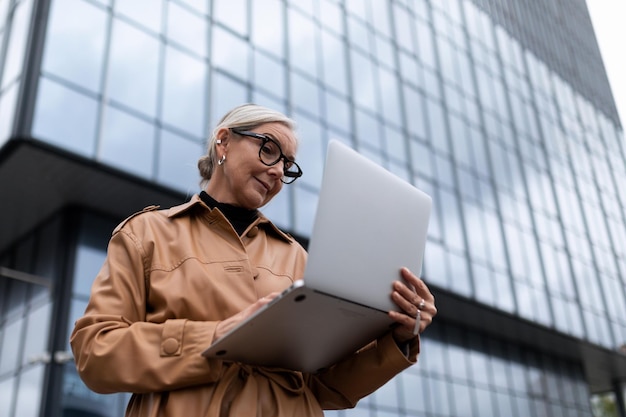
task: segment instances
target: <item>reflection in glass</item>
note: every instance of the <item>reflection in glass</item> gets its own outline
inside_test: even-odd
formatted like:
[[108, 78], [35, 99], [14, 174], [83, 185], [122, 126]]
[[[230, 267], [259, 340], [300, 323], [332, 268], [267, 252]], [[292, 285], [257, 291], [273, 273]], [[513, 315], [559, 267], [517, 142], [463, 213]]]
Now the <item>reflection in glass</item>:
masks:
[[381, 149], [380, 136], [381, 127], [378, 119], [375, 114], [368, 112], [356, 110], [355, 115], [357, 138], [358, 145], [365, 144], [375, 149]]
[[16, 378], [14, 377], [0, 381], [0, 404], [2, 404], [2, 407], [0, 407], [0, 417], [9, 417], [13, 415], [12, 410]]
[[43, 388], [44, 367], [42, 364], [21, 373], [18, 386], [15, 412], [15, 416], [24, 417], [38, 417], [40, 414], [41, 397]]
[[429, 137], [434, 148], [439, 150], [445, 154], [450, 154], [447, 137], [445, 116], [440, 102], [428, 99], [427, 101], [426, 99], [429, 131]]
[[351, 73], [350, 77], [352, 84], [353, 98], [356, 104], [374, 112], [377, 108], [376, 101], [374, 73], [373, 63], [364, 55], [352, 49], [350, 52], [350, 57]]
[[161, 131], [158, 169], [157, 178], [160, 182], [184, 191], [189, 195], [197, 191], [200, 178], [197, 167], [197, 159], [204, 154], [204, 148], [200, 142], [193, 141], [164, 130]]
[[350, 106], [346, 98], [346, 97], [336, 95], [327, 90], [324, 90], [323, 95], [325, 111], [324, 117], [327, 123], [333, 126], [333, 128], [345, 131], [350, 130]]
[[[134, 0], [132, 1], [119, 1], [115, 2], [115, 10], [119, 13], [125, 16], [154, 32], [160, 32], [161, 26], [163, 4], [163, 0]], [[172, 8], [171, 5], [168, 9], [168, 13], [172, 13]]]
[[280, 227], [286, 230], [292, 229], [291, 214], [291, 200], [292, 187], [284, 187], [282, 191], [275, 196], [267, 205], [261, 208], [262, 213], [274, 223]]
[[294, 118], [298, 121], [298, 136], [300, 140], [298, 150], [298, 156], [297, 161], [305, 173], [299, 181], [301, 181], [317, 189], [321, 187], [322, 174], [324, 163], [324, 158], [326, 154], [325, 149], [322, 144], [324, 144], [323, 132], [320, 125], [313, 120], [303, 115], [296, 114]]
[[17, 94], [19, 90], [19, 83], [15, 83], [9, 87], [2, 93], [0, 95], [0, 147], [11, 137], [13, 127], [13, 123], [17, 102]]
[[316, 28], [314, 22], [293, 9], [289, 9], [288, 14], [289, 22], [289, 34], [287, 38], [289, 49], [289, 58], [292, 66], [316, 78], [318, 77], [318, 65], [316, 41]]
[[468, 269], [467, 260], [466, 256], [453, 252], [448, 252], [448, 261], [450, 264], [450, 269], [452, 288], [456, 293], [471, 297], [474, 291], [470, 279], [470, 273]]
[[307, 236], [311, 235], [316, 208], [319, 195], [304, 188], [298, 183], [295, 189], [295, 223], [294, 228], [296, 233], [300, 235]]
[[0, 346], [0, 375], [10, 372], [12, 372], [16, 370], [19, 364], [20, 345], [19, 344], [22, 339], [24, 320], [21, 318], [4, 325], [3, 337]]
[[401, 126], [401, 120], [400, 101], [398, 80], [395, 73], [380, 66], [379, 65], [377, 73], [377, 78], [380, 94], [382, 116], [387, 122], [397, 126]]
[[[247, 35], [247, 29], [248, 25], [247, 18], [248, 14], [246, 4], [247, 4], [246, 0], [215, 0], [213, 6], [213, 11], [215, 20], [235, 31], [243, 35]], [[274, 27], [272, 24], [268, 27]], [[264, 5], [266, 1], [264, 0]]]
[[451, 408], [452, 399], [451, 397], [454, 393], [448, 393], [449, 386], [448, 382], [435, 377], [430, 379], [429, 391], [430, 397], [429, 401], [431, 412], [444, 416], [452, 416], [454, 414]]
[[93, 281], [104, 262], [107, 253], [101, 248], [88, 245], [82, 244], [77, 247], [74, 273], [73, 288], [73, 294], [78, 296], [89, 297]]
[[440, 245], [433, 242], [429, 241], [425, 248], [424, 265], [424, 274], [421, 275], [426, 278], [428, 282], [445, 288], [449, 288], [451, 278], [448, 269], [448, 263], [446, 257], [446, 253]]
[[152, 117], [156, 115], [157, 80], [159, 64], [159, 42], [157, 38], [116, 18], [113, 24], [109, 62], [108, 83], [108, 93], [111, 99], [119, 102]]
[[453, 382], [450, 384], [451, 388], [451, 395], [454, 405], [454, 410], [453, 415], [456, 417], [472, 417], [473, 413], [472, 402], [470, 394], [470, 390], [469, 386], [459, 383]]
[[166, 59], [163, 77], [163, 89], [161, 103], [163, 121], [198, 137], [205, 137], [206, 93], [206, 83], [208, 76], [208, 67], [205, 63], [171, 47], [166, 47]]
[[316, 81], [308, 77], [303, 76], [295, 72], [290, 73], [291, 96], [292, 102], [297, 103], [296, 106], [300, 111], [308, 113], [311, 117], [318, 118], [320, 115], [320, 101], [319, 90], [317, 87]]
[[87, 156], [93, 155], [95, 150], [95, 135], [98, 106], [96, 100], [53, 82], [43, 77], [39, 81], [39, 89], [36, 104], [33, 125], [33, 136], [61, 146], [65, 149]]
[[346, 79], [347, 75], [346, 54], [346, 46], [342, 39], [325, 31], [321, 31], [321, 39], [323, 74], [323, 78], [326, 85], [344, 95], [348, 93], [347, 88], [348, 83]]
[[211, 117], [209, 121], [209, 126], [216, 126], [218, 122], [226, 112], [242, 103], [248, 102], [247, 90], [246, 86], [219, 72], [213, 70], [210, 83], [212, 91], [211, 98]]
[[29, 22], [33, 1], [23, 1], [16, 4], [13, 11], [11, 30], [7, 37], [6, 56], [4, 57], [1, 90], [21, 75], [23, 68], [24, 58], [28, 41], [29, 27]]
[[82, 0], [59, 0], [51, 3], [50, 17], [48, 22], [45, 48], [42, 67], [45, 72], [49, 72], [79, 86], [95, 92], [100, 92], [100, 87], [103, 68], [104, 50], [107, 32], [106, 31], [107, 15], [105, 11]]
[[398, 384], [397, 379], [392, 379], [384, 385], [374, 392], [373, 397], [373, 402], [378, 406], [394, 408], [397, 407], [399, 401]]
[[167, 11], [167, 35], [172, 41], [196, 54], [200, 57], [206, 57], [208, 52], [207, 46], [208, 32], [208, 21], [203, 17], [191, 12], [186, 8], [184, 8], [173, 2], [168, 2]]
[[155, 126], [152, 124], [112, 107], [108, 107], [103, 128], [99, 153], [99, 159], [111, 165], [144, 177], [151, 177], [154, 171], [153, 162], [153, 157], [155, 150]]
[[[212, 37], [212, 64], [226, 72], [232, 73], [236, 77], [247, 82], [249, 78], [249, 56], [248, 52], [249, 46], [244, 40], [217, 26], [214, 26]], [[218, 95], [214, 90], [211, 95], [213, 97], [228, 97], [228, 94]], [[234, 104], [231, 108], [236, 106]]]
[[25, 337], [22, 358], [22, 365], [28, 364], [34, 357], [47, 351], [48, 347], [48, 336], [50, 325], [51, 303], [47, 303], [29, 312], [26, 321]]
[[415, 412], [424, 413], [427, 408], [425, 392], [424, 392], [427, 379], [422, 375], [416, 375], [407, 371], [404, 374], [400, 382], [403, 388], [402, 395], [404, 402], [404, 408], [411, 412]]
[[286, 84], [285, 80], [286, 74], [286, 69], [282, 63], [273, 57], [256, 50], [254, 52], [254, 63], [253, 68], [254, 74], [253, 79], [258, 89], [265, 91], [269, 94], [283, 100], [286, 100]]
[[[251, 40], [254, 45], [275, 56], [281, 59], [284, 57], [285, 49], [284, 44], [285, 40], [284, 31], [284, 13], [283, 2], [279, 0], [264, 0], [260, 2], [257, 1], [251, 2], [252, 10], [250, 14], [252, 18], [252, 27]], [[226, 3], [229, 1], [222, 1]]]

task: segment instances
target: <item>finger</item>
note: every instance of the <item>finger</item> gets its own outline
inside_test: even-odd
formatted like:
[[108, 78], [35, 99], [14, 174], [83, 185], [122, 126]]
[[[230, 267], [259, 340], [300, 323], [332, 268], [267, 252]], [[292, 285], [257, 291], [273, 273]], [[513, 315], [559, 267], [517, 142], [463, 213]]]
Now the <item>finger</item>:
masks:
[[418, 309], [417, 314], [417, 315], [415, 319], [415, 322], [413, 330], [413, 335], [415, 336], [419, 334], [420, 333], [421, 323], [421, 313]]
[[418, 307], [404, 296], [396, 291], [392, 291], [392, 299], [402, 312], [412, 318], [416, 318], [418, 311]]
[[397, 292], [409, 302], [415, 305], [418, 305], [422, 298], [421, 296], [417, 294], [414, 290], [401, 281], [393, 281], [393, 289]]
[[417, 328], [419, 332], [423, 331], [424, 326], [421, 325], [419, 321], [404, 314], [394, 311], [390, 311], [389, 315], [398, 325], [393, 329], [394, 337], [397, 341], [404, 342], [412, 339], [416, 336], [415, 329]]
[[408, 268], [405, 267], [401, 269], [401, 274], [404, 280], [413, 288], [415, 293], [423, 298], [428, 303], [434, 304], [434, 297], [430, 291], [428, 287], [423, 280], [411, 272]]

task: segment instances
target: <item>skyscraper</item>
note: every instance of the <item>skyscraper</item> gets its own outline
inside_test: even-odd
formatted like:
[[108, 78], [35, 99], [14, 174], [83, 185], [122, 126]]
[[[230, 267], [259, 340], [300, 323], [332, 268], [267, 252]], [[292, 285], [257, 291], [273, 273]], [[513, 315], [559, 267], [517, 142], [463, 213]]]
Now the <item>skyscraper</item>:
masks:
[[625, 417], [626, 343], [626, 145], [585, 2], [573, 0], [0, 0], [0, 416], [122, 416], [128, 395], [101, 396], [86, 389], [75, 373], [68, 343], [69, 332], [86, 305], [91, 283], [103, 261], [110, 231], [123, 218], [148, 205], [172, 206], [199, 191], [196, 160], [203, 153], [209, 130], [227, 109], [247, 101], [279, 109], [297, 120], [302, 141], [297, 159], [306, 174], [262, 211], [285, 230], [306, 240], [311, 230], [326, 144], [333, 137], [341, 140], [434, 197], [423, 275], [436, 296], [440, 315], [423, 335], [421, 361], [362, 402], [353, 410], [328, 412], [328, 416], [592, 416], [590, 396], [607, 393], [615, 398], [619, 415]]

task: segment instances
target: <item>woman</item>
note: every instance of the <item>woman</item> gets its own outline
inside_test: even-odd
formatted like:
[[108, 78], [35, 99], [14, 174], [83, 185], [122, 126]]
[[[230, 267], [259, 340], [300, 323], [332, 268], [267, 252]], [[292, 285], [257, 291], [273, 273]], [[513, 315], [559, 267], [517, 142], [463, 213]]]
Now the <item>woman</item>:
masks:
[[256, 105], [246, 104], [233, 109], [218, 123], [208, 144], [208, 152], [198, 163], [205, 190], [186, 203], [166, 210], [149, 208], [128, 218], [114, 230], [105, 262], [94, 283], [90, 300], [83, 317], [76, 322], [71, 341], [78, 372], [88, 387], [99, 393], [133, 392], [126, 416], [322, 416], [322, 410], [354, 407], [359, 399], [371, 393], [399, 372], [415, 363], [419, 349], [419, 333], [427, 327], [436, 313], [433, 296], [423, 282], [405, 268], [400, 273], [402, 280], [394, 281], [391, 297], [404, 313], [390, 311], [389, 316], [399, 324], [385, 336], [371, 343], [350, 357], [315, 375], [204, 358], [200, 353], [210, 344], [269, 301], [303, 275], [307, 252], [293, 239], [275, 226], [257, 210], [269, 202], [282, 188], [303, 174], [295, 160], [297, 144], [293, 121], [282, 114]]

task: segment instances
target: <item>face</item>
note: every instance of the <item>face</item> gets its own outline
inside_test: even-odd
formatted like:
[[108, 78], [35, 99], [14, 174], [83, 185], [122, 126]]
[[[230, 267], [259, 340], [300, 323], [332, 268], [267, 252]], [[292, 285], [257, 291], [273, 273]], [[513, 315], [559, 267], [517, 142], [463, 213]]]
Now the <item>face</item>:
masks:
[[[250, 209], [256, 209], [268, 203], [282, 188], [283, 184], [281, 180], [283, 175], [284, 161], [280, 161], [272, 166], [265, 165], [259, 158], [259, 150], [262, 142], [254, 138], [238, 135], [228, 129], [220, 129], [216, 137], [222, 142], [216, 145], [218, 159], [225, 155], [227, 160], [221, 165], [216, 165], [206, 190], [216, 201]], [[295, 160], [297, 141], [291, 129], [281, 123], [268, 123], [258, 126], [250, 131], [271, 137], [279, 143], [283, 153], [291, 160]]]

